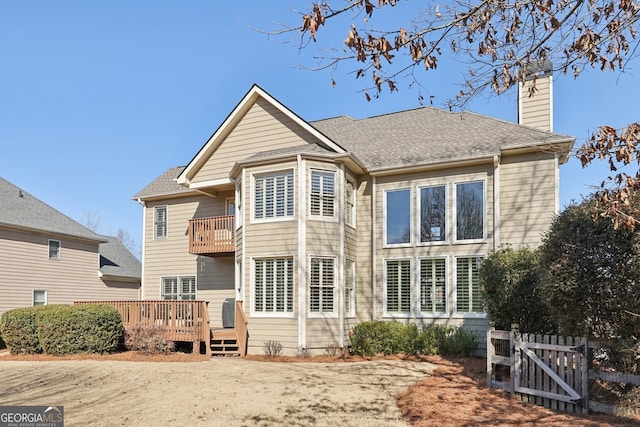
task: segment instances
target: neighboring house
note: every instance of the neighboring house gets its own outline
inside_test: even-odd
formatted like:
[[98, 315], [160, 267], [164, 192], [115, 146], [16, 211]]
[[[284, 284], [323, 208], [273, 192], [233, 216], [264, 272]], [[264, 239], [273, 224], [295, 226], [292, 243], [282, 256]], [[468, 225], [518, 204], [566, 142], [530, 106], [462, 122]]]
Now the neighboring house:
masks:
[[144, 205], [142, 299], [196, 299], [208, 301], [212, 327], [221, 327], [221, 309], [227, 297], [241, 300], [249, 323], [248, 353], [262, 353], [265, 341], [276, 340], [289, 355], [303, 348], [320, 353], [329, 344], [348, 344], [348, 332], [356, 323], [376, 319], [456, 325], [486, 332], [487, 322], [478, 281], [478, 269], [487, 253], [504, 246], [537, 245], [559, 208], [559, 165], [565, 162], [575, 139], [533, 126], [551, 126], [551, 96], [548, 76], [540, 75], [535, 100], [522, 96], [520, 110], [531, 126], [520, 125], [472, 113], [454, 113], [426, 107], [362, 119], [339, 117], [308, 123], [257, 86], [253, 86], [186, 167], [171, 168], [133, 197]]
[[68, 304], [82, 300], [108, 300], [139, 299], [141, 264], [118, 240], [107, 236], [100, 236], [9, 182], [0, 177], [0, 314], [15, 308], [47, 304]]

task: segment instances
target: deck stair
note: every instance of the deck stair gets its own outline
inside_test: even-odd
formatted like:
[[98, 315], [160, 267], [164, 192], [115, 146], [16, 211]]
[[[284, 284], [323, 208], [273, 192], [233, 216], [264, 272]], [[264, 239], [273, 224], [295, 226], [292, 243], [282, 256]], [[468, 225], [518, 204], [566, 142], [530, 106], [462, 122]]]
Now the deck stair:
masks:
[[211, 356], [233, 356], [238, 357], [243, 355], [240, 350], [240, 346], [236, 330], [232, 328], [211, 328]]

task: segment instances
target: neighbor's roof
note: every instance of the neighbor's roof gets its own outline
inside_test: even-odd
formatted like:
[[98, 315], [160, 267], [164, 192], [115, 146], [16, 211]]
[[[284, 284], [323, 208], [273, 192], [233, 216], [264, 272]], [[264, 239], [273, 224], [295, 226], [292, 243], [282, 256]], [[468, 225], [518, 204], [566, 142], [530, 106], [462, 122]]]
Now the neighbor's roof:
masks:
[[65, 215], [11, 183], [0, 177], [0, 225], [47, 232], [101, 242], [106, 240], [69, 217]]
[[424, 107], [362, 119], [355, 119], [344, 116], [312, 122], [311, 125], [361, 159], [369, 171], [380, 169], [389, 169], [435, 163], [450, 162], [473, 158], [499, 155], [504, 150], [573, 141], [573, 138], [469, 112], [454, 113], [430, 107]]
[[185, 166], [175, 167], [169, 169], [133, 196], [133, 199], [142, 199], [157, 196], [164, 196], [185, 193], [190, 191], [189, 189], [181, 186], [177, 183], [176, 179], [185, 168]]
[[105, 276], [124, 279], [141, 280], [141, 263], [124, 245], [118, 238], [111, 236], [101, 236], [108, 242], [99, 244], [100, 262], [100, 272]]

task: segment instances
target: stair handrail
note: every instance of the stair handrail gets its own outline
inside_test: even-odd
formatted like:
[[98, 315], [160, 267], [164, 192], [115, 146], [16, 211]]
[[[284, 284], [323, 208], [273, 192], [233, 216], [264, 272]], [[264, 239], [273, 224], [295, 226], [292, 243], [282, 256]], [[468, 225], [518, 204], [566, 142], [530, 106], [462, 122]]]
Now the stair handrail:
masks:
[[235, 326], [236, 332], [238, 339], [238, 348], [241, 357], [245, 357], [247, 353], [248, 333], [248, 321], [243, 309], [243, 301], [237, 300], [235, 310]]

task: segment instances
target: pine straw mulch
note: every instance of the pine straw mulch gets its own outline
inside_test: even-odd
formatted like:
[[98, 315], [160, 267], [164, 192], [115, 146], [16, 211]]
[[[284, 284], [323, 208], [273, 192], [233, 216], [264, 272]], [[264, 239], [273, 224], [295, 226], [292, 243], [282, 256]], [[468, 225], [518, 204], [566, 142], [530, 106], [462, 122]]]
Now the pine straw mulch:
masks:
[[[610, 415], [580, 415], [563, 413], [532, 404], [519, 401], [503, 391], [486, 388], [486, 360], [481, 358], [447, 358], [436, 356], [405, 356], [401, 355], [368, 357], [346, 356], [317, 356], [304, 358], [281, 356], [276, 358], [259, 355], [248, 355], [246, 359], [255, 361], [290, 362], [343, 363], [373, 360], [408, 360], [436, 364], [437, 368], [432, 375], [426, 377], [398, 396], [398, 406], [402, 414], [409, 423], [415, 427], [432, 426], [534, 426], [543, 425], [553, 427], [575, 426], [594, 427], [612, 426], [621, 427], [640, 425], [640, 415], [633, 418], [623, 418]], [[204, 362], [210, 359], [206, 355], [183, 353], [148, 355], [136, 352], [128, 352], [100, 355], [89, 354], [65, 356], [37, 355], [11, 355], [3, 350], [0, 354], [0, 361], [10, 360], [29, 361], [78, 360], [130, 361], [143, 362]]]

